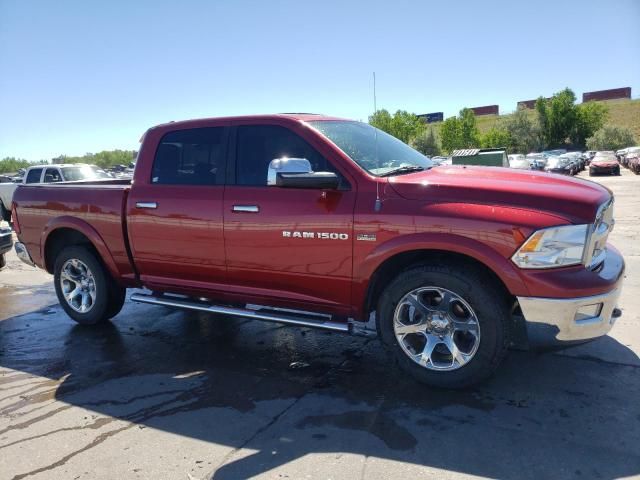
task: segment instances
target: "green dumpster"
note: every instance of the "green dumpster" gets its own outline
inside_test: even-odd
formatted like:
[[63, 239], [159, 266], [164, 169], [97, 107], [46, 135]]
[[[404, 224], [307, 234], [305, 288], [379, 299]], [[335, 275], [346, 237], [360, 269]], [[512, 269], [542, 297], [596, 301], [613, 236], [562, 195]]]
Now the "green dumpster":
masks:
[[453, 151], [452, 156], [452, 165], [475, 165], [488, 166], [509, 167], [508, 159], [505, 148], [486, 148], [484, 149], [462, 149]]

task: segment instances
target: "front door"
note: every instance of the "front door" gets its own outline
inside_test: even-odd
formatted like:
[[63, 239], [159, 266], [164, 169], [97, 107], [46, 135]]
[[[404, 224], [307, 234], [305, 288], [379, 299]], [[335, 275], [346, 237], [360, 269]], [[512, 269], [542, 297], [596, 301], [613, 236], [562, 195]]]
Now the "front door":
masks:
[[[350, 303], [352, 267], [353, 215], [355, 192], [329, 159], [324, 157], [299, 135], [286, 127], [277, 125], [239, 125], [236, 130], [234, 146], [236, 155], [225, 194], [224, 205], [224, 231], [229, 283], [244, 292], [254, 294], [257, 301], [283, 301], [288, 305], [295, 304], [301, 308], [333, 308], [337, 311], [345, 310]], [[270, 161], [281, 157], [304, 158], [310, 161], [314, 171], [335, 171], [341, 178], [341, 187], [337, 190], [295, 189], [267, 186], [267, 172]]]
[[128, 219], [129, 235], [136, 266], [144, 283], [152, 288], [164, 285], [191, 289], [214, 290], [226, 280], [222, 215], [226, 158], [227, 127], [184, 129], [169, 132], [161, 139], [156, 152], [151, 177], [148, 181], [132, 187], [128, 205]]

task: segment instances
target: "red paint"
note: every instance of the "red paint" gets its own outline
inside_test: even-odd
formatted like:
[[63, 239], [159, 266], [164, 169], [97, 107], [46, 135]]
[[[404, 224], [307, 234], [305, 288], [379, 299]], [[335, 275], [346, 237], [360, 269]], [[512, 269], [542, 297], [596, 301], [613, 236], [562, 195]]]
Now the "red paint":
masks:
[[[536, 229], [563, 224], [592, 222], [598, 206], [609, 198], [610, 191], [594, 183], [542, 173], [479, 167], [438, 167], [428, 171], [387, 178], [370, 177], [331, 142], [303, 122], [320, 117], [311, 115], [271, 115], [197, 120], [160, 125], [149, 130], [144, 136], [132, 186], [93, 182], [90, 186], [66, 185], [19, 186], [14, 196], [21, 227], [20, 238], [38, 265], [44, 266], [48, 236], [60, 228], [71, 228], [83, 233], [93, 244], [114, 277], [127, 286], [145, 286], [153, 290], [203, 296], [226, 302], [247, 302], [320, 311], [361, 318], [370, 279], [381, 263], [400, 253], [417, 250], [447, 251], [470, 256], [494, 271], [512, 295], [559, 297], [587, 296], [612, 290], [620, 280], [622, 265], [617, 274], [591, 272], [580, 266], [549, 270], [520, 270], [509, 259], [522, 242]], [[352, 186], [348, 191], [297, 190], [272, 187], [218, 186], [176, 186], [151, 184], [150, 177], [156, 149], [162, 135], [176, 129], [221, 126], [231, 127], [244, 124], [282, 125], [302, 137], [338, 169]], [[306, 239], [283, 236], [283, 231], [331, 232], [348, 235], [348, 240]], [[260, 205], [258, 214], [233, 212], [233, 205]], [[158, 202], [156, 210], [138, 210], [136, 202]], [[357, 234], [374, 234], [376, 241], [357, 241]], [[373, 209], [378, 191], [383, 204], [379, 212]], [[620, 255], [612, 248], [610, 258], [623, 264]]]

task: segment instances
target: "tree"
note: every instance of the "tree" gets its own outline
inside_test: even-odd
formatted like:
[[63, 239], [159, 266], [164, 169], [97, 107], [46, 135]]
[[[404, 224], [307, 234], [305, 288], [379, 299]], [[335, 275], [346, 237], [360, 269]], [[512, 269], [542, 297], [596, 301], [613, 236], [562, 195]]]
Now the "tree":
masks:
[[509, 133], [511, 138], [510, 151], [526, 154], [530, 152], [539, 151], [544, 148], [544, 144], [539, 123], [535, 116], [530, 114], [528, 110], [522, 108], [503, 120], [502, 125], [505, 130]]
[[490, 129], [480, 137], [480, 143], [483, 148], [495, 148], [504, 147], [510, 151], [513, 141], [510, 133], [506, 129], [499, 127], [493, 127]]
[[588, 102], [576, 106], [576, 115], [575, 124], [571, 136], [571, 140], [574, 145], [581, 148], [585, 146], [587, 138], [591, 137], [597, 131], [603, 127], [608, 116], [608, 109], [604, 104], [596, 102]]
[[46, 161], [30, 162], [24, 159], [20, 159], [13, 157], [6, 157], [0, 160], [0, 173], [16, 173], [19, 169], [23, 168], [27, 168], [34, 165], [47, 163]]
[[414, 114], [408, 112], [403, 110], [398, 110], [392, 116], [387, 110], [377, 110], [373, 115], [369, 117], [369, 123], [377, 128], [386, 132], [404, 142], [408, 143], [419, 135], [425, 128], [424, 122]]
[[577, 114], [575, 104], [576, 97], [572, 90], [566, 88], [555, 94], [551, 99], [547, 99], [540, 97], [536, 102], [536, 109], [544, 140], [547, 147], [555, 147], [564, 145], [574, 131]]
[[586, 143], [589, 150], [613, 150], [613, 151], [635, 145], [636, 142], [632, 132], [626, 128], [615, 126], [604, 126], [596, 132], [594, 135], [587, 139]]
[[436, 136], [435, 127], [431, 126], [423, 130], [411, 143], [412, 147], [425, 155], [430, 157], [440, 155], [441, 151], [437, 135]]
[[464, 109], [460, 111], [459, 117], [450, 117], [443, 122], [440, 129], [440, 135], [442, 147], [445, 151], [450, 152], [456, 149], [478, 147], [480, 143], [479, 138], [479, 132], [476, 124], [476, 120], [472, 110], [468, 109]]

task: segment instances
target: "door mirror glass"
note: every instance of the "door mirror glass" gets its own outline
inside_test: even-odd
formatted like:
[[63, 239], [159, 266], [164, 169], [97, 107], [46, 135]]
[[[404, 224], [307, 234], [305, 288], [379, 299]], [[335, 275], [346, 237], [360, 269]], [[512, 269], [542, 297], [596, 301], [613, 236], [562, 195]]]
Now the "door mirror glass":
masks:
[[279, 159], [275, 159], [271, 161], [268, 167], [267, 178], [267, 185], [272, 186], [278, 185], [278, 173], [299, 174], [308, 174], [312, 173], [311, 163], [306, 159], [302, 158], [281, 158]]

